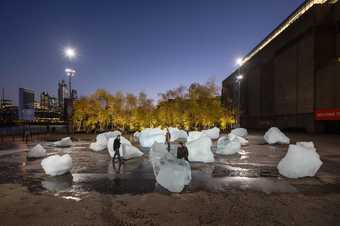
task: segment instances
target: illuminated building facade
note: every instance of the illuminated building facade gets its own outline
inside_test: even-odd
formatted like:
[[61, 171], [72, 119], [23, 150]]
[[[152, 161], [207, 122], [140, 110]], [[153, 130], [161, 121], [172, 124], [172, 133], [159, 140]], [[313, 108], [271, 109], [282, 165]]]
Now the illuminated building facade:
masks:
[[[241, 66], [224, 80], [222, 86], [222, 100], [225, 106], [240, 110], [240, 122], [242, 127], [265, 129], [272, 126], [283, 128], [302, 129], [308, 131], [340, 131], [340, 2], [333, 0], [310, 0], [305, 2], [297, 9], [259, 44], [244, 58]], [[244, 76], [239, 84], [236, 77], [241, 74]]]

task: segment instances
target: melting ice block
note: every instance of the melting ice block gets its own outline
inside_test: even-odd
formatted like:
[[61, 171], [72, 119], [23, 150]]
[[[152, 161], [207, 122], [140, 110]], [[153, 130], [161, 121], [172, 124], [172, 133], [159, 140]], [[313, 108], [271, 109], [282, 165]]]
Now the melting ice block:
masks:
[[313, 142], [306, 142], [302, 141], [304, 142], [298, 142], [295, 144], [301, 146], [311, 149], [315, 149], [315, 146]]
[[204, 135], [212, 139], [218, 139], [219, 137], [220, 129], [216, 127], [214, 127], [214, 128], [206, 130], [202, 130], [203, 135]]
[[238, 128], [231, 130], [231, 131], [230, 133], [235, 135], [239, 137], [241, 137], [245, 139], [247, 138], [248, 134], [248, 133], [247, 129], [243, 128]]
[[139, 142], [142, 147], [150, 147], [156, 142], [161, 143], [165, 143], [165, 136], [166, 132], [165, 131], [160, 129], [161, 128], [147, 128], [142, 131], [139, 136]]
[[242, 145], [240, 146], [244, 146], [248, 145], [249, 141], [248, 143], [248, 140], [242, 137], [236, 135], [232, 133], [229, 133], [228, 136], [229, 140], [232, 141], [238, 142]]
[[277, 167], [280, 174], [286, 177], [291, 178], [311, 177], [315, 175], [321, 166], [322, 162], [315, 148], [310, 148], [300, 145], [289, 145], [288, 151], [283, 159], [279, 163]]
[[188, 136], [188, 133], [187, 135], [186, 131], [178, 129], [179, 128], [174, 128], [170, 127], [169, 130], [171, 137], [170, 141], [173, 142], [177, 140], [187, 140]]
[[111, 131], [107, 132], [101, 133], [96, 136], [96, 142], [90, 144], [90, 149], [94, 151], [102, 151], [106, 149], [107, 148], [107, 144], [109, 139], [118, 136], [116, 135], [121, 135], [121, 132], [119, 131]]
[[211, 150], [211, 148], [212, 142], [210, 138], [205, 136], [200, 137], [200, 138], [186, 143], [187, 149], [188, 147], [189, 156], [190, 157], [188, 157], [190, 161], [205, 162], [214, 162], [214, 156]]
[[156, 180], [161, 186], [165, 188], [171, 192], [180, 192], [183, 190], [184, 186], [189, 184], [191, 180], [191, 169], [190, 164], [186, 161], [182, 159], [178, 159], [172, 154], [167, 151], [167, 146], [164, 144], [162, 144], [155, 142], [151, 148], [149, 155], [149, 159], [153, 167], [154, 175], [155, 173]]
[[48, 157], [42, 160], [41, 165], [45, 172], [47, 174], [51, 176], [55, 176], [64, 174], [70, 171], [72, 167], [72, 159], [70, 155], [68, 154], [62, 155], [64, 156], [55, 155]]
[[186, 161], [182, 159], [178, 159], [175, 157], [170, 153], [166, 153], [160, 160], [159, 166], [159, 170], [158, 174], [156, 178], [157, 183], [171, 192], [180, 192], [183, 190], [184, 186], [189, 184], [191, 180], [191, 169], [190, 164]]
[[70, 137], [65, 137], [67, 138], [63, 138], [59, 141], [54, 142], [53, 145], [57, 147], [69, 147], [73, 145], [72, 141]]
[[203, 136], [203, 133], [200, 131], [191, 131], [190, 130], [189, 135], [187, 138], [187, 142], [192, 142], [190, 141], [196, 140]]
[[41, 144], [38, 144], [35, 146], [30, 150], [29, 151], [27, 155], [27, 158], [39, 158], [46, 157], [46, 151]]
[[265, 141], [269, 144], [277, 144], [275, 143], [284, 144], [288, 144], [290, 143], [290, 139], [276, 127], [272, 127], [265, 133], [264, 137]]
[[[137, 148], [131, 144], [131, 142], [124, 137], [122, 136], [120, 136], [120, 140], [121, 144], [120, 149], [119, 148], [120, 155], [123, 159], [128, 160], [128, 159], [140, 157], [144, 155], [144, 153], [142, 152]], [[112, 158], [113, 158], [115, 153], [113, 149], [113, 147], [114, 141], [116, 137], [114, 137], [109, 139], [107, 146], [108, 151], [111, 157]]]
[[90, 149], [97, 152], [100, 151], [104, 151], [102, 150], [106, 149], [107, 145], [103, 145], [99, 143], [95, 142], [96, 143], [91, 143], [89, 147]]
[[167, 146], [164, 144], [155, 142], [152, 146], [149, 153], [149, 160], [151, 163], [153, 167], [153, 169], [155, 176], [157, 176], [159, 172], [160, 168], [160, 160], [168, 153]]
[[216, 153], [224, 155], [231, 155], [237, 153], [241, 150], [241, 145], [239, 141], [237, 140], [230, 140], [228, 136], [223, 136], [218, 139], [217, 145], [217, 149]]

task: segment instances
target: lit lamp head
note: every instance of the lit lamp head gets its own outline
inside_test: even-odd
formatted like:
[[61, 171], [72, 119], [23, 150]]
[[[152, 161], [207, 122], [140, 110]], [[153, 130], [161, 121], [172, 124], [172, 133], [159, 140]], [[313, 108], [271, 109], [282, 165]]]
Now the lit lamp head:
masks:
[[76, 71], [75, 70], [70, 68], [66, 68], [65, 71], [66, 75], [71, 77], [75, 76]]
[[237, 58], [236, 63], [238, 66], [242, 66], [244, 62], [243, 59], [244, 58]]
[[238, 75], [236, 78], [237, 81], [241, 81], [243, 79], [243, 75]]
[[72, 59], [76, 57], [77, 55], [76, 50], [74, 48], [68, 47], [67, 48], [66, 47], [64, 51], [65, 57], [66, 57], [71, 60]]

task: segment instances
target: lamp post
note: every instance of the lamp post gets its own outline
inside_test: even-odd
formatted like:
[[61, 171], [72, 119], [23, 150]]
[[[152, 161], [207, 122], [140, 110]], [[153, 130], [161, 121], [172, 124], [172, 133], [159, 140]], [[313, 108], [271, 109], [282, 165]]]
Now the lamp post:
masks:
[[65, 71], [66, 74], [69, 78], [69, 95], [71, 100], [73, 99], [72, 90], [72, 77], [74, 77], [76, 72], [75, 70], [70, 68], [66, 68]]
[[238, 108], [237, 121], [237, 125], [238, 127], [242, 126], [240, 124], [241, 106], [241, 82], [243, 78], [243, 75], [241, 73], [241, 67], [243, 64], [244, 63], [242, 58], [238, 58], [236, 61], [236, 63], [238, 66], [238, 75], [236, 77], [236, 82], [238, 85]]
[[[74, 77], [76, 72], [74, 69], [70, 68], [66, 68], [65, 71], [66, 74], [69, 78], [69, 95], [71, 100], [73, 99], [72, 90], [72, 77]], [[75, 49], [71, 47], [68, 47], [64, 49], [64, 54], [66, 58], [70, 61], [72, 61], [77, 55], [77, 53]]]
[[[77, 71], [70, 67], [69, 67], [65, 69], [65, 72], [69, 79], [69, 99], [67, 100], [67, 104], [64, 104], [64, 116], [67, 122], [68, 126], [68, 132], [69, 134], [73, 133], [73, 125], [72, 121], [73, 111], [73, 104], [72, 85], [72, 77], [74, 77]], [[68, 47], [64, 49], [64, 54], [65, 56], [68, 60], [70, 63], [77, 55], [75, 48]]]

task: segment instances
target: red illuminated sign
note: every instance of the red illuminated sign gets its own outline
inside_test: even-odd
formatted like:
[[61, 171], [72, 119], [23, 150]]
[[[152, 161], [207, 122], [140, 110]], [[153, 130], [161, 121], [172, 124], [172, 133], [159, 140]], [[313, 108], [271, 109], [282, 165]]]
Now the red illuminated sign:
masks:
[[336, 109], [319, 109], [315, 110], [315, 120], [340, 120], [340, 108]]

